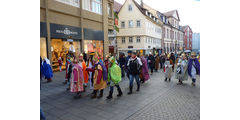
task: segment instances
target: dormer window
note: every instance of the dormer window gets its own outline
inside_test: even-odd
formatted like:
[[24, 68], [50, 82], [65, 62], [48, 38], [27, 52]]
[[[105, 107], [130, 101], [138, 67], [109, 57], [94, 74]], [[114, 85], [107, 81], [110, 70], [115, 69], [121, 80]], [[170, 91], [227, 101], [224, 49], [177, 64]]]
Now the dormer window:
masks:
[[128, 11], [132, 11], [132, 5], [128, 5]]

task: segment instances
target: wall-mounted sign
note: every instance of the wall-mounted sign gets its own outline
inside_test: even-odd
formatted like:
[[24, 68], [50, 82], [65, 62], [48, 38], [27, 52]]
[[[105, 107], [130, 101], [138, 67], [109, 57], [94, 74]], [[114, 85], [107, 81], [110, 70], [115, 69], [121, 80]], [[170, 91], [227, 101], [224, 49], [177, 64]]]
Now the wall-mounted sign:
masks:
[[56, 1], [69, 5], [80, 8], [80, 0], [56, 0]]
[[64, 38], [68, 39], [69, 36], [73, 37], [71, 38], [74, 39], [81, 39], [81, 29], [80, 27], [76, 27], [64, 25], [56, 24], [51, 23], [50, 25], [51, 37], [54, 38]]

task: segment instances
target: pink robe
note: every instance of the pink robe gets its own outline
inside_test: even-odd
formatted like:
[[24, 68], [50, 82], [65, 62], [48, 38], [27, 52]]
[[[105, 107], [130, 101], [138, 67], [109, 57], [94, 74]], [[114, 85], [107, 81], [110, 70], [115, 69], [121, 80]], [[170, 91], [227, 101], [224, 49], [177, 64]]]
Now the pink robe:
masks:
[[143, 64], [141, 72], [141, 74], [143, 77], [144, 81], [146, 81], [150, 79], [150, 77], [148, 71], [147, 60], [143, 57], [141, 57], [141, 60]]
[[72, 76], [70, 80], [70, 91], [75, 93], [78, 92], [83, 91], [84, 89], [83, 85], [84, 81], [83, 72], [81, 67], [79, 66], [81, 65], [75, 64], [73, 65]]

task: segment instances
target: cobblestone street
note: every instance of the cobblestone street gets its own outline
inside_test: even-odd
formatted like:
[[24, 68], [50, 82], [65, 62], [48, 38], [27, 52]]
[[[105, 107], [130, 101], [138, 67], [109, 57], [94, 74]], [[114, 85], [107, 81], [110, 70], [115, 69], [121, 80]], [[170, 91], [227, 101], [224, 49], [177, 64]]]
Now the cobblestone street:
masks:
[[100, 99], [91, 99], [90, 95], [92, 91], [88, 87], [86, 92], [81, 95], [83, 96], [79, 99], [73, 99], [74, 94], [73, 94], [66, 90], [67, 86], [62, 84], [64, 80], [65, 71], [61, 73], [59, 72], [54, 74], [53, 82], [49, 83], [46, 83], [45, 80], [41, 82], [41, 106], [46, 116], [47, 120], [200, 120], [200, 87], [199, 76], [195, 87], [191, 86], [191, 81], [190, 77], [189, 80], [184, 82], [184, 85], [177, 85], [177, 81], [173, 75], [171, 82], [164, 82], [164, 75], [162, 71], [157, 73], [155, 73], [151, 76], [151, 80], [141, 85], [140, 92], [136, 92], [136, 83], [134, 83], [133, 94], [131, 95], [127, 95], [128, 89], [128, 79], [126, 78], [120, 82], [120, 86], [123, 91], [123, 97], [117, 97], [117, 91], [115, 88], [113, 95], [113, 100], [106, 100], [107, 94], [108, 96], [109, 88], [105, 89], [104, 93], [104, 97]]

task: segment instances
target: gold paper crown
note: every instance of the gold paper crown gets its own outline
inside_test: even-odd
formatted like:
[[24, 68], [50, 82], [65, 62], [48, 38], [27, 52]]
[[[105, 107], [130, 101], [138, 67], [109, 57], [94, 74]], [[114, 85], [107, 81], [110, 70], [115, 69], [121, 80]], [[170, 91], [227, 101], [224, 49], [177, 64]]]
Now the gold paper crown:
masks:
[[82, 52], [79, 57], [83, 57], [83, 56]]

